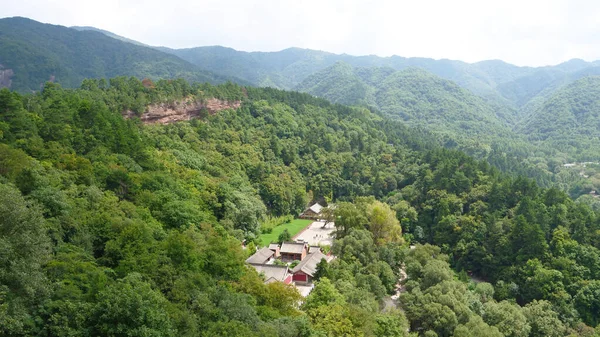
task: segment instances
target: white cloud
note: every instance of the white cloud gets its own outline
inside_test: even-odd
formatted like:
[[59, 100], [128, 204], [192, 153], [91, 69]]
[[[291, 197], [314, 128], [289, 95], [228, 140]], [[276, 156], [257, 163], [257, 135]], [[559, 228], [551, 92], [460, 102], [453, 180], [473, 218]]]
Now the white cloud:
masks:
[[66, 25], [89, 25], [104, 29], [145, 43], [179, 48], [207, 45], [222, 45], [241, 50], [277, 51], [292, 46], [358, 55], [373, 54], [388, 56], [393, 54], [410, 57], [450, 58], [473, 62], [488, 59], [500, 59], [520, 65], [542, 65], [559, 63], [575, 57], [591, 60], [600, 59], [600, 2], [589, 0], [507, 0], [499, 1], [463, 0], [423, 0], [419, 1], [349, 0], [264, 0], [260, 1], [240, 0], [154, 0], [138, 1], [114, 0], [92, 1], [70, 0], [0, 0], [4, 16], [23, 16], [44, 22]]

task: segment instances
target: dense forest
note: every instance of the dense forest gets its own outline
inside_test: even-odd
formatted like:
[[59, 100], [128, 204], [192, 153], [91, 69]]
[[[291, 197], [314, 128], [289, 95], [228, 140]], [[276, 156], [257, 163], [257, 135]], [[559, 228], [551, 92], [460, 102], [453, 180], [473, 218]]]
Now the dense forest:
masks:
[[[600, 155], [595, 134], [589, 135], [596, 127], [594, 114], [582, 111], [594, 105], [598, 83], [594, 79], [600, 72], [599, 63], [575, 59], [555, 66], [537, 67], [519, 67], [497, 60], [468, 63], [458, 61], [417, 58], [340, 55], [321, 51], [291, 48], [276, 52], [243, 52], [219, 46], [182, 49], [149, 46], [94, 27], [65, 27], [43, 24], [24, 18], [0, 18], [0, 84], [22, 93], [40, 90], [43, 83], [49, 80], [71, 88], [80, 86], [84, 78], [108, 78], [121, 75], [158, 79], [181, 77], [193, 82], [198, 81], [215, 84], [230, 80], [239, 84], [303, 91], [339, 103], [371, 107], [434, 134], [439, 144], [487, 161], [504, 172], [530, 177], [544, 187], [557, 187], [599, 209], [600, 204], [587, 194], [600, 189]], [[574, 135], [579, 131], [586, 131], [581, 136]], [[580, 104], [585, 99], [589, 105]]]
[[[537, 336], [592, 336], [600, 334], [600, 218], [587, 203], [574, 201], [558, 188], [542, 189], [534, 180], [507, 174], [464, 153], [439, 147], [433, 134], [407, 126], [372, 109], [334, 104], [307, 94], [234, 85], [189, 84], [186, 80], [141, 81], [135, 78], [119, 77], [108, 80], [85, 79], [79, 89], [67, 89], [49, 82], [40, 93], [22, 95], [3, 88], [0, 97], [0, 336]], [[260, 275], [243, 263], [252, 251], [242, 248], [242, 240], [257, 246], [261, 225], [273, 217], [298, 214], [312, 200], [335, 204], [336, 238], [331, 249], [337, 258], [330, 264], [319, 264], [315, 289], [303, 300], [294, 288], [277, 282], [265, 285]], [[141, 115], [149, 104], [211, 98], [242, 102], [241, 108], [201, 114], [199, 119], [167, 125], [144, 125], [139, 118], [124, 119], [125, 110]], [[400, 278], [403, 286], [397, 310], [385, 304]]]
[[[600, 157], [596, 132], [599, 117], [595, 113], [600, 85], [597, 76], [584, 77], [554, 91], [542, 94], [524, 108], [533, 110], [520, 116], [511, 107], [492, 104], [453, 83], [419, 69], [397, 71], [390, 68], [354, 68], [344, 63], [337, 63], [333, 66], [309, 76], [296, 89], [340, 103], [373, 107], [383, 112], [389, 117], [400, 119], [410, 125], [432, 131], [444, 147], [458, 149], [489, 163], [504, 171], [528, 176], [546, 187], [555, 186], [569, 193], [574, 199], [600, 188], [597, 165]], [[588, 165], [563, 166], [564, 164], [588, 162]], [[582, 198], [595, 205], [595, 200]]]
[[325, 98], [333, 102], [351, 105], [362, 105], [374, 107], [389, 116], [398, 117], [410, 125], [424, 127], [441, 135], [447, 134], [465, 141], [478, 139], [482, 143], [489, 143], [494, 139], [515, 136], [507, 125], [513, 123], [511, 113], [502, 116], [481, 98], [462, 88], [453, 82], [443, 79], [425, 71], [415, 68], [398, 71], [391, 68], [354, 68], [345, 63], [340, 62], [327, 69], [310, 76], [295, 89]]

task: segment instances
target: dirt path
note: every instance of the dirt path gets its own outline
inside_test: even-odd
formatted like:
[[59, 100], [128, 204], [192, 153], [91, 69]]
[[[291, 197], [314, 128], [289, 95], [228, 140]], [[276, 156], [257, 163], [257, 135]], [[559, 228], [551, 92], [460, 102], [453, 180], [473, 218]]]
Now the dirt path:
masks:
[[402, 284], [403, 281], [406, 280], [407, 276], [404, 264], [400, 270], [400, 276], [398, 282], [395, 287], [396, 289], [395, 295], [387, 296], [383, 299], [384, 305], [383, 312], [391, 311], [389, 310], [393, 309], [398, 308], [398, 302], [399, 296], [406, 290]]

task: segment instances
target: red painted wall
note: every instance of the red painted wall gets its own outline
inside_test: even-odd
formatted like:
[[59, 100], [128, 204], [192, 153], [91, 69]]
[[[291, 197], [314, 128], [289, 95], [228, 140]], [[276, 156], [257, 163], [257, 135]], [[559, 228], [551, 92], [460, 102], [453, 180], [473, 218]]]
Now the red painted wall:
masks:
[[293, 275], [293, 280], [296, 281], [303, 282], [307, 282], [307, 275], [302, 272], [297, 272], [297, 273]]

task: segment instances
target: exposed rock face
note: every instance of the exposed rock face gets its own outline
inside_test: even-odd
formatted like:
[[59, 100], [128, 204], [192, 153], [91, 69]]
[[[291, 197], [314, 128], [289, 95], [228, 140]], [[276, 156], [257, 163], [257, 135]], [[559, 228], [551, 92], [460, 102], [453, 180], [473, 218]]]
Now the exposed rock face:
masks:
[[12, 83], [11, 79], [14, 74], [13, 70], [11, 69], [4, 69], [4, 68], [1, 64], [0, 67], [0, 88], [10, 88]]
[[[156, 104], [148, 106], [146, 110], [140, 117], [141, 121], [145, 124], [168, 124], [180, 121], [185, 121], [200, 117], [204, 114], [214, 114], [225, 109], [238, 109], [241, 105], [241, 101], [225, 101], [214, 98], [200, 101], [192, 99], [187, 99], [180, 102]], [[132, 111], [125, 111], [123, 114], [125, 118], [132, 118], [137, 115]]]

